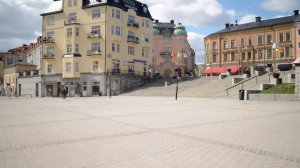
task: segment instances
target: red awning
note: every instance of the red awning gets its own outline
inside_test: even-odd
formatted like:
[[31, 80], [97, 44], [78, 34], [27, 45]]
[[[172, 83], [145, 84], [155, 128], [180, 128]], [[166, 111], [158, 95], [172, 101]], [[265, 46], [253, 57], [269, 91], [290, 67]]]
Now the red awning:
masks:
[[229, 69], [231, 70], [231, 74], [236, 74], [239, 70], [239, 66], [229, 66], [227, 67], [208, 67], [205, 71], [204, 69], [203, 74], [215, 74], [217, 75], [222, 73], [226, 73]]

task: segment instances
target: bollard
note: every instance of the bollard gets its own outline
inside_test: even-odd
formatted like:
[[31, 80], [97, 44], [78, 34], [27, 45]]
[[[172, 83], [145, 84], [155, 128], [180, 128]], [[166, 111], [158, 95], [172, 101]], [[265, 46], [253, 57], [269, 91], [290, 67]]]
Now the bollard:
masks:
[[169, 86], [168, 85], [168, 82], [166, 80], [165, 82], [165, 87]]

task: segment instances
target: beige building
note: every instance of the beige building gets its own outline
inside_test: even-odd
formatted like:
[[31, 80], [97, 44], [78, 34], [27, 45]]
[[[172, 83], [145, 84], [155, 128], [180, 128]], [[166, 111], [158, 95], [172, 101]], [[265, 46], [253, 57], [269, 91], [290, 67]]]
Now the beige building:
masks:
[[[21, 90], [21, 85], [18, 84], [18, 80], [16, 79], [20, 76], [22, 76], [28, 74], [33, 73], [34, 70], [36, 70], [36, 65], [35, 65], [23, 63], [21, 64], [15, 64], [9, 65], [4, 68], [4, 86], [7, 95], [16, 95], [20, 96], [22, 95]], [[20, 92], [17, 92], [18, 91]]]
[[[152, 26], [152, 17], [148, 10], [147, 5], [134, 0], [55, 0], [45, 13], [41, 14], [43, 17], [43, 30], [42, 30], [44, 42], [43, 48], [42, 71], [43, 84], [42, 91], [47, 96], [58, 96], [63, 85], [67, 91], [69, 96], [74, 96], [79, 93], [84, 96], [88, 96], [101, 94], [106, 94], [108, 88], [112, 87], [111, 84], [115, 76], [130, 75], [141, 76], [145, 75], [149, 67], [152, 63], [153, 54], [152, 39], [153, 41]], [[115, 89], [122, 88], [122, 81], [115, 81]], [[107, 76], [114, 76], [109, 78]]]
[[206, 69], [203, 74], [219, 74], [231, 69], [231, 73], [241, 73], [247, 69], [250, 69], [253, 74], [255, 67], [261, 66], [264, 67], [268, 66], [273, 67], [274, 71], [279, 63], [292, 63], [295, 59], [295, 58], [300, 56], [300, 23], [299, 25], [300, 18], [299, 11], [295, 10], [293, 15], [285, 17], [265, 20], [262, 20], [261, 17], [257, 17], [255, 22], [243, 24], [225, 24], [225, 28], [219, 31], [209, 35], [204, 39], [205, 43], [206, 51], [205, 55], [206, 59]]

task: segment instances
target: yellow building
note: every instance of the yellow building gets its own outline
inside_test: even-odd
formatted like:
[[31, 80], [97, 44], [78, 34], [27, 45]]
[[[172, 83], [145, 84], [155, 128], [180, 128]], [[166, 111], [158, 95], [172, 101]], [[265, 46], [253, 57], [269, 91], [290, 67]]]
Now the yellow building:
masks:
[[[43, 30], [42, 30], [44, 41], [43, 49], [42, 70], [44, 96], [56, 96], [60, 94], [60, 90], [64, 87], [67, 91], [69, 96], [74, 96], [81, 93], [84, 96], [97, 95], [101, 93], [105, 94], [113, 81], [108, 81], [115, 78], [107, 78], [108, 74], [114, 76], [130, 75], [145, 75], [149, 67], [152, 63], [153, 55], [152, 50], [152, 41], [153, 37], [152, 30], [152, 17], [148, 10], [147, 5], [134, 0], [55, 0], [46, 12], [42, 14], [43, 18]], [[124, 86], [119, 86], [115, 88], [121, 88]], [[122, 85], [120, 81], [117, 85]]]

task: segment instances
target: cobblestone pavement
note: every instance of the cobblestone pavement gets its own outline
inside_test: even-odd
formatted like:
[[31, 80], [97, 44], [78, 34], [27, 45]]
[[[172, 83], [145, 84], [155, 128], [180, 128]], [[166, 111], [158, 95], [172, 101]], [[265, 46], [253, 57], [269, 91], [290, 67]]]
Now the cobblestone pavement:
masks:
[[176, 101], [170, 97], [150, 97], [118, 96], [110, 99], [106, 97], [84, 98], [68, 98], [64, 100], [56, 98], [0, 98], [0, 168], [142, 168], [260, 168], [300, 168], [300, 109], [299, 102], [244, 101], [220, 99], [180, 98]]

